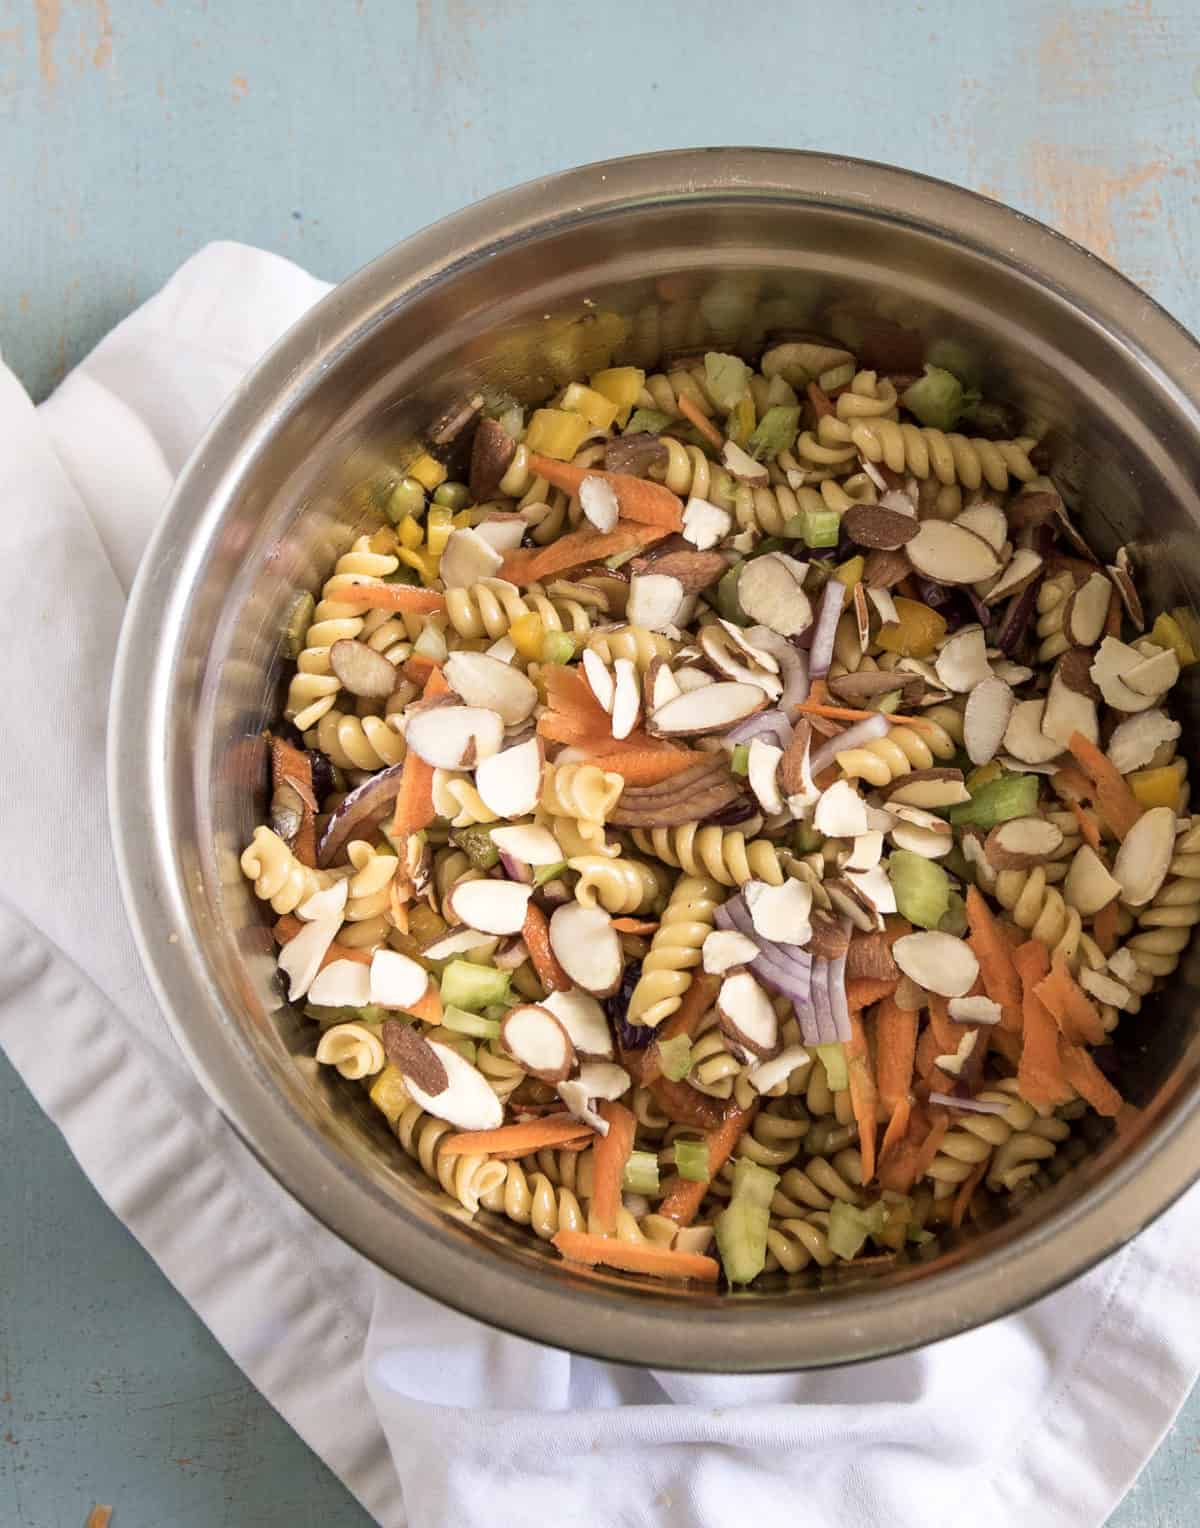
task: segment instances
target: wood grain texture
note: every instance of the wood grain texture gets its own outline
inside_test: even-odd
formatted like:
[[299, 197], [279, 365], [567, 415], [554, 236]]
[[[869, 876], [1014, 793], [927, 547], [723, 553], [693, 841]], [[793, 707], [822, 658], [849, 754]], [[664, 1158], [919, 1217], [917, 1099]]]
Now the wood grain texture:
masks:
[[[1194, 0], [1130, 0], [1126, 3], [1014, 0], [984, 8], [952, 0], [877, 0], [870, 10], [870, 49], [831, 45], [833, 13], [813, 0], [765, 0], [743, 19], [725, 0], [636, 7], [636, 37], [617, 24], [623, 8], [557, 0], [345, 0], [325, 6], [278, 0], [0, 0], [0, 350], [34, 394], [42, 397], [117, 319], [155, 290], [188, 253], [211, 238], [236, 238], [283, 252], [325, 278], [340, 278], [407, 233], [497, 188], [594, 158], [720, 141], [830, 149], [904, 165], [972, 186], [1047, 220], [1118, 266], [1194, 328], [1200, 313], [1185, 255], [1199, 234], [1200, 13]], [[76, 1528], [93, 1501], [115, 1502], [114, 1528], [209, 1524], [344, 1528], [368, 1520], [241, 1376], [128, 1235], [111, 1219], [10, 1071], [0, 1072], [3, 1237], [0, 1241], [0, 1524]], [[1184, 1528], [1200, 1519], [1200, 1403], [1196, 1396], [1112, 1523], [1114, 1528]], [[769, 49], [772, 66], [761, 71], [754, 49]]]

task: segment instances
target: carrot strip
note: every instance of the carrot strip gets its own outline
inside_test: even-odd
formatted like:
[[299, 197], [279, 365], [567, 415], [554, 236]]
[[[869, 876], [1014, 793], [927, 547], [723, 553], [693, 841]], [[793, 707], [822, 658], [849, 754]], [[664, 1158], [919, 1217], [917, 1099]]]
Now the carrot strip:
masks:
[[596, 1139], [593, 1152], [593, 1191], [589, 1214], [589, 1226], [601, 1235], [611, 1235], [616, 1231], [617, 1215], [621, 1205], [622, 1179], [626, 1163], [633, 1148], [637, 1122], [632, 1112], [619, 1102], [605, 1100], [600, 1102], [598, 1112], [610, 1125], [607, 1134]]
[[403, 1011], [431, 1026], [441, 1025], [443, 1009], [438, 986], [431, 978], [425, 992], [419, 1000]]
[[1141, 808], [1125, 779], [1101, 750], [1082, 734], [1077, 731], [1071, 735], [1068, 745], [1071, 752], [1094, 783], [1096, 802], [1102, 815], [1117, 838], [1123, 839], [1141, 816]]
[[852, 1009], [850, 1014], [851, 1040], [847, 1048], [849, 1085], [853, 1112], [859, 1128], [859, 1146], [862, 1162], [862, 1180], [865, 1185], [870, 1182], [875, 1173], [878, 1098], [877, 1083], [872, 1071], [870, 1051], [866, 1039], [861, 1013]]
[[884, 1160], [893, 1154], [898, 1144], [907, 1134], [913, 1106], [912, 1095], [906, 1093], [900, 1097], [891, 1112], [879, 1149], [879, 1163], [881, 1170]]
[[699, 409], [689, 397], [682, 393], [677, 396], [677, 404], [681, 413], [719, 451], [723, 448], [724, 438], [721, 433]]
[[436, 613], [445, 609], [445, 596], [440, 592], [403, 584], [362, 585], [354, 584], [339, 587], [331, 598], [339, 604], [351, 604], [371, 608], [413, 613]]
[[962, 1183], [955, 1198], [950, 1217], [950, 1223], [953, 1228], [961, 1227], [966, 1211], [974, 1194], [982, 1181], [989, 1164], [985, 1158]]
[[624, 778], [626, 785], [647, 786], [660, 783], [706, 760], [709, 756], [698, 751], [663, 747], [619, 753], [600, 752], [592, 756], [589, 761], [602, 769], [619, 774]]
[[1035, 988], [1049, 971], [1049, 956], [1045, 946], [1036, 940], [1028, 940], [1014, 953], [1014, 961], [1022, 982], [1023, 996], [1023, 1040], [1018, 1072], [1018, 1088], [1021, 1097], [1037, 1108], [1054, 1107], [1069, 1100], [1072, 1091], [1064, 1076], [1059, 1057], [1059, 1031], [1056, 1021], [1037, 995]]
[[699, 971], [694, 977], [681, 1000], [680, 1007], [655, 1031], [655, 1043], [644, 1052], [641, 1079], [643, 1085], [648, 1085], [662, 1077], [660, 1044], [664, 1041], [683, 1035], [690, 1037], [704, 1016], [715, 1001], [721, 985], [720, 977]]
[[1022, 992], [1020, 978], [1014, 965], [1010, 946], [1001, 933], [990, 907], [976, 887], [972, 885], [968, 889], [966, 899], [966, 915], [970, 931], [968, 942], [979, 963], [981, 977], [986, 995], [1001, 1008], [1001, 1024], [1008, 1030], [1019, 1033], [1022, 1021]]
[[1037, 998], [1054, 1017], [1065, 1039], [1071, 1044], [1103, 1044], [1107, 1037], [1099, 1013], [1075, 980], [1061, 956], [1055, 955], [1052, 961], [1050, 972], [1034, 988]]
[[815, 382], [809, 382], [806, 386], [806, 393], [818, 420], [824, 417], [832, 417], [836, 415], [836, 410], [829, 397], [821, 387]]
[[528, 460], [532, 471], [563, 491], [573, 495], [577, 494], [584, 477], [597, 476], [608, 482], [616, 494], [621, 519], [671, 532], [681, 530], [683, 505], [678, 496], [661, 484], [629, 474], [577, 467], [530, 452]]
[[1091, 1055], [1083, 1048], [1063, 1041], [1060, 1045], [1060, 1062], [1067, 1082], [1102, 1116], [1115, 1117], [1124, 1106], [1121, 1096], [1102, 1074]]
[[1114, 898], [1096, 913], [1093, 920], [1093, 936], [1102, 953], [1107, 956], [1114, 952], [1117, 944], [1120, 914], [1118, 898]]
[[288, 783], [301, 799], [301, 821], [292, 846], [293, 852], [300, 863], [310, 868], [316, 867], [316, 838], [315, 825], [316, 803], [311, 759], [307, 752], [299, 749], [284, 739], [272, 736], [270, 742], [271, 771], [273, 784]]
[[724, 1116], [724, 1106], [720, 1101], [699, 1092], [685, 1082], [672, 1080], [660, 1075], [649, 1085], [652, 1094], [665, 1114], [675, 1123], [707, 1131], [718, 1129]]
[[[330, 945], [321, 963], [321, 969], [337, 960], [349, 960], [368, 965], [372, 962], [372, 952], [366, 950], [344, 945], [335, 940]], [[272, 932], [280, 945], [285, 944], [298, 935], [306, 925], [300, 920], [289, 914], [280, 917], [273, 926]]]
[[[410, 749], [405, 755], [400, 787], [396, 797], [391, 831], [398, 837], [419, 831], [430, 825], [436, 816], [433, 794], [434, 769]], [[450, 687], [440, 667], [434, 664], [424, 682], [423, 699], [433, 699], [449, 692]]]
[[1091, 800], [1095, 793], [1093, 782], [1082, 770], [1070, 765], [1062, 765], [1050, 778], [1050, 784], [1055, 793], [1068, 802], [1073, 798], [1077, 801]]
[[440, 665], [434, 663], [424, 683], [422, 698], [428, 700], [450, 693], [451, 688]]
[[564, 1147], [570, 1143], [580, 1141], [587, 1143], [601, 1140], [589, 1126], [571, 1116], [559, 1113], [540, 1120], [505, 1125], [489, 1130], [461, 1132], [445, 1137], [438, 1148], [442, 1156], [475, 1155], [494, 1155], [500, 1152], [512, 1152], [522, 1156], [547, 1147]]
[[[708, 1158], [710, 1179], [718, 1174], [753, 1119], [758, 1105], [753, 1105], [745, 1110], [735, 1109], [726, 1114], [718, 1127], [707, 1135]], [[681, 1227], [692, 1223], [708, 1188], [708, 1183], [684, 1179], [676, 1175], [667, 1181], [665, 1194], [658, 1206], [657, 1212], [673, 1220]]]
[[916, 1182], [918, 1157], [930, 1131], [930, 1122], [925, 1110], [914, 1103], [911, 1097], [906, 1097], [896, 1111], [900, 1121], [894, 1116], [884, 1139], [877, 1175], [882, 1188], [901, 1193], [908, 1193]]
[[847, 981], [846, 986], [847, 1003], [852, 1016], [877, 1002], [894, 994], [899, 982], [898, 978], [880, 978], [860, 977]]
[[543, 912], [534, 902], [529, 901], [521, 934], [539, 980], [548, 991], [557, 990], [566, 991], [574, 985], [555, 957], [550, 945], [548, 920]]
[[427, 682], [432, 671], [439, 666], [431, 659], [421, 654], [412, 654], [401, 666], [401, 670], [405, 677], [412, 683], [423, 688]]
[[[834, 706], [807, 700], [792, 708], [797, 712], [815, 715], [832, 719], [853, 721], [870, 719], [881, 713]], [[904, 725], [927, 731], [931, 730], [933, 724], [922, 718], [905, 716], [890, 712], [887, 716], [888, 722], [894, 725]]]
[[874, 1016], [876, 1060], [876, 1084], [885, 1111], [891, 1119], [912, 1086], [919, 1018], [919, 1010], [908, 1011], [900, 1008], [891, 995], [881, 1002]]
[[509, 553], [495, 576], [519, 586], [544, 580], [582, 564], [601, 561], [608, 557], [649, 545], [671, 533], [670, 529], [638, 523], [621, 522], [613, 532], [603, 533], [590, 529], [582, 529], [556, 539], [544, 547], [519, 549]]
[[660, 925], [658, 920], [639, 919], [634, 917], [617, 917], [612, 919], [612, 926], [617, 932], [639, 935], [650, 935], [657, 931]]
[[943, 1110], [934, 1121], [928, 1134], [917, 1152], [914, 1163], [914, 1182], [924, 1176], [935, 1158], [949, 1127], [949, 1117]]
[[561, 1229], [551, 1240], [564, 1259], [593, 1266], [599, 1264], [625, 1271], [669, 1278], [694, 1279], [710, 1283], [719, 1280], [720, 1267], [716, 1260], [703, 1254], [681, 1252], [649, 1243], [631, 1243], [618, 1240], [614, 1237], [601, 1236]]
[[1087, 844], [1097, 853], [1101, 852], [1102, 842], [1099, 827], [1092, 816], [1075, 800], [1069, 800], [1068, 804], [1077, 821], [1082, 836]]

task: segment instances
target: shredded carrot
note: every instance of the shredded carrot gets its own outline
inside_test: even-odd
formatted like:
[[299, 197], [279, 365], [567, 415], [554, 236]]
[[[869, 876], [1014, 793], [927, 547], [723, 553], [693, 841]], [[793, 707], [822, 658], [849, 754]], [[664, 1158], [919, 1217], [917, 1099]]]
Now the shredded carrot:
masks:
[[1102, 953], [1107, 956], [1115, 951], [1118, 937], [1120, 913], [1119, 899], [1115, 897], [1096, 913], [1093, 920], [1093, 936]]
[[1063, 1073], [1068, 1083], [1102, 1116], [1115, 1117], [1123, 1109], [1123, 1101], [1120, 1095], [1104, 1076], [1087, 1050], [1064, 1041], [1060, 1045], [1060, 1059]]
[[1060, 954], [1052, 958], [1050, 972], [1035, 987], [1036, 996], [1055, 1018], [1064, 1038], [1071, 1044], [1102, 1044], [1107, 1037], [1099, 1013], [1078, 984]]
[[914, 1164], [914, 1182], [924, 1176], [935, 1158], [949, 1127], [949, 1115], [940, 1110], [933, 1122], [930, 1130], [917, 1153]]
[[[870, 719], [881, 714], [877, 712], [827, 705], [806, 700], [792, 709], [799, 712], [839, 720], [857, 721]], [[886, 718], [890, 724], [910, 726], [925, 731], [932, 730], [932, 724], [924, 718], [905, 716], [891, 712]]]
[[530, 452], [528, 460], [530, 469], [557, 488], [572, 495], [577, 494], [584, 477], [595, 476], [604, 479], [613, 489], [616, 495], [621, 519], [668, 532], [676, 532], [682, 529], [682, 502], [676, 494], [661, 484], [629, 474], [577, 467]]
[[877, 1002], [894, 994], [899, 982], [898, 978], [881, 978], [859, 977], [846, 982], [846, 991], [847, 1003], [852, 1016]]
[[405, 677], [412, 683], [422, 688], [427, 682], [432, 671], [439, 666], [432, 659], [420, 654], [413, 654], [400, 666]]
[[721, 433], [686, 394], [680, 393], [677, 397], [677, 404], [680, 411], [711, 444], [719, 451], [723, 448], [724, 438]]
[[462, 1132], [444, 1137], [438, 1148], [440, 1156], [490, 1155], [512, 1152], [522, 1156], [544, 1148], [560, 1148], [574, 1142], [590, 1143], [599, 1139], [591, 1127], [569, 1115], [560, 1113], [540, 1120], [505, 1125], [489, 1130]]
[[[398, 838], [420, 831], [432, 823], [436, 815], [433, 794], [434, 769], [410, 749], [405, 755], [400, 786], [396, 798], [393, 816], [392, 831]], [[433, 664], [424, 682], [423, 699], [433, 699], [451, 691], [440, 666]]]
[[936, 1065], [937, 1056], [945, 1053], [945, 1048], [938, 1040], [932, 1022], [920, 1031], [915, 1056], [915, 1071], [928, 1091], [947, 1091], [955, 1085]]
[[724, 1107], [720, 1101], [700, 1092], [685, 1082], [672, 1080], [660, 1075], [649, 1085], [656, 1102], [672, 1122], [706, 1131], [718, 1128], [724, 1115]]
[[316, 802], [311, 759], [309, 754], [281, 738], [272, 736], [270, 743], [271, 772], [273, 784], [289, 783], [301, 801], [301, 821], [291, 848], [300, 863], [310, 868], [316, 866], [316, 833], [315, 828]]
[[612, 532], [602, 533], [587, 527], [557, 538], [544, 547], [519, 549], [510, 552], [495, 576], [519, 586], [544, 580], [583, 564], [602, 561], [608, 557], [647, 546], [669, 534], [670, 530], [651, 525], [622, 521]]
[[988, 1168], [988, 1160], [984, 1159], [962, 1183], [955, 1198], [950, 1217], [950, 1223], [953, 1228], [960, 1228], [967, 1209]]
[[1090, 777], [1080, 769], [1072, 765], [1061, 765], [1050, 778], [1051, 787], [1059, 797], [1069, 802], [1073, 799], [1080, 802], [1092, 800], [1096, 790]]
[[1076, 800], [1069, 800], [1068, 804], [1079, 826], [1081, 834], [1085, 841], [1098, 854], [1103, 846], [1099, 827], [1092, 816]]
[[1071, 734], [1068, 747], [1083, 769], [1094, 783], [1096, 804], [1109, 827], [1117, 838], [1123, 839], [1141, 816], [1141, 808], [1125, 779], [1101, 750], [1082, 734], [1077, 731]]
[[661, 744], [638, 729], [624, 739], [614, 739], [611, 734], [611, 719], [600, 705], [578, 668], [550, 664], [542, 672], [549, 707], [538, 721], [538, 733], [545, 738], [579, 747], [587, 753], [606, 757], [606, 769], [608, 756], [659, 755], [672, 759], [680, 755], [692, 762], [705, 756], [678, 750], [668, 744]]
[[371, 608], [413, 613], [436, 613], [445, 609], [445, 595], [436, 591], [403, 584], [355, 585], [340, 586], [333, 597], [338, 604], [351, 604]]
[[881, 1002], [874, 1015], [877, 1086], [885, 1112], [892, 1118], [902, 1099], [907, 1096], [912, 1084], [919, 1016], [919, 1010], [908, 1011], [900, 1008], [894, 1001], [894, 996], [888, 996]]
[[832, 417], [836, 415], [836, 410], [829, 397], [821, 387], [815, 382], [809, 382], [806, 386], [806, 393], [818, 420], [824, 417]]
[[[349, 960], [368, 965], [372, 962], [372, 953], [366, 950], [344, 945], [335, 940], [330, 945], [321, 963], [321, 969], [338, 960]], [[306, 925], [300, 920], [289, 914], [280, 917], [273, 926], [273, 934], [279, 944], [284, 945], [297, 936]]]
[[109, 1528], [113, 1510], [111, 1506], [97, 1504], [92, 1507], [85, 1524], [85, 1528]]
[[625, 933], [637, 935], [652, 935], [659, 928], [659, 921], [629, 917], [616, 917], [611, 920], [613, 929], [620, 933]]
[[655, 1042], [643, 1054], [641, 1083], [648, 1085], [662, 1076], [660, 1043], [682, 1035], [690, 1037], [715, 1001], [721, 986], [721, 977], [704, 972], [697, 972], [684, 994], [679, 1007], [655, 1032]]
[[625, 1167], [634, 1145], [637, 1121], [632, 1112], [622, 1103], [606, 1100], [599, 1102], [598, 1111], [609, 1126], [607, 1134], [596, 1139], [593, 1152], [593, 1190], [589, 1213], [589, 1227], [602, 1235], [610, 1235], [616, 1232], [617, 1215], [621, 1205], [622, 1179]]
[[979, 963], [980, 973], [986, 995], [1001, 1008], [1001, 1024], [1010, 1031], [1020, 1032], [1022, 1019], [1022, 990], [1019, 976], [1013, 963], [1011, 947], [1001, 933], [990, 906], [973, 884], [968, 889], [966, 897], [966, 915], [970, 931], [968, 942]]
[[408, 1006], [404, 1011], [431, 1026], [441, 1025], [443, 1015], [443, 1008], [438, 985], [431, 979], [425, 992], [417, 1002]]
[[805, 704], [812, 708], [827, 706], [829, 702], [827, 685], [825, 680], [821, 678], [812, 679]]
[[930, 1133], [930, 1123], [927, 1112], [907, 1096], [898, 1107], [884, 1139], [877, 1174], [881, 1187], [900, 1193], [908, 1193], [917, 1180], [917, 1164], [923, 1145]]
[[[745, 1110], [735, 1109], [726, 1114], [718, 1126], [706, 1135], [710, 1178], [715, 1177], [729, 1158], [738, 1142], [753, 1120], [757, 1104]], [[657, 1212], [683, 1226], [691, 1224], [708, 1189], [708, 1182], [698, 1182], [675, 1176], [666, 1182], [664, 1195], [657, 1207]]]
[[540, 908], [531, 900], [527, 906], [522, 932], [522, 938], [527, 948], [539, 981], [547, 991], [567, 991], [574, 985], [554, 955], [550, 945], [548, 920]]
[[929, 1019], [929, 1027], [935, 1041], [939, 1054], [954, 1054], [964, 1032], [950, 1018], [948, 1011], [948, 999], [938, 994], [930, 992], [927, 996]]
[[1054, 1107], [1070, 1100], [1071, 1089], [1063, 1074], [1059, 1057], [1059, 1029], [1054, 1017], [1038, 997], [1035, 989], [1049, 971], [1049, 953], [1039, 940], [1028, 940], [1014, 953], [1014, 961], [1022, 983], [1023, 995], [1023, 1040], [1018, 1073], [1019, 1095], [1037, 1108]]
[[851, 1103], [855, 1119], [859, 1128], [859, 1146], [862, 1162], [862, 1183], [868, 1184], [874, 1175], [876, 1163], [876, 1148], [878, 1093], [860, 1011], [852, 1010], [850, 1014], [851, 1040], [846, 1049]]
[[589, 1265], [601, 1264], [624, 1271], [670, 1278], [693, 1279], [710, 1283], [718, 1281], [720, 1269], [716, 1260], [703, 1254], [681, 1252], [649, 1243], [633, 1243], [621, 1241], [614, 1237], [594, 1235], [576, 1231], [561, 1230], [552, 1238], [553, 1244], [566, 1260]]
[[589, 761], [604, 770], [620, 774], [628, 786], [647, 786], [657, 784], [706, 760], [711, 756], [695, 750], [662, 747], [622, 753], [601, 752], [592, 756]]
[[880, 1144], [879, 1161], [881, 1167], [885, 1158], [894, 1152], [897, 1144], [907, 1133], [913, 1105], [912, 1094], [904, 1093], [897, 1101], [890, 1113], [887, 1126]]

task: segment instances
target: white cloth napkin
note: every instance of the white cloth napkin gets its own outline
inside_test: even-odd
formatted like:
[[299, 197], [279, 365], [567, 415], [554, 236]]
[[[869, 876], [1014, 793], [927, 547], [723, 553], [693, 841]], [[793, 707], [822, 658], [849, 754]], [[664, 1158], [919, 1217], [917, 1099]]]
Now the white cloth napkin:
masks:
[[933, 1528], [968, 1518], [982, 1528], [1084, 1528], [1101, 1523], [1159, 1441], [1200, 1369], [1200, 1199], [1194, 1191], [1141, 1238], [1082, 1280], [1022, 1314], [910, 1356], [819, 1374], [747, 1378], [653, 1373], [585, 1361], [487, 1330], [380, 1275], [285, 1196], [228, 1129], [178, 1054], [140, 971], [117, 891], [104, 802], [104, 739], [110, 671], [125, 596], [144, 543], [175, 475], [212, 413], [257, 358], [326, 288], [284, 260], [233, 244], [203, 249], [150, 302], [119, 326], [37, 411], [0, 363], [0, 632], [5, 659], [7, 738], [0, 752], [0, 837], [8, 870], [0, 897], [0, 1041], [98, 1189], [258, 1387], [386, 1528], [500, 1528], [529, 1524], [689, 1528], [748, 1520], [841, 1528]]

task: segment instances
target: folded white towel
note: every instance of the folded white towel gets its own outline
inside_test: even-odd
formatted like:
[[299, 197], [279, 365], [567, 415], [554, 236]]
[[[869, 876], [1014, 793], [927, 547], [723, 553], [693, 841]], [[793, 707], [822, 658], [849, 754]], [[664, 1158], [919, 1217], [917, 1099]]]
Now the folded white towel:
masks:
[[125, 592], [172, 480], [212, 414], [260, 354], [326, 289], [284, 259], [225, 243], [202, 250], [154, 298], [117, 328], [38, 411], [0, 365], [0, 617], [8, 722], [0, 763], [0, 822], [8, 872], [0, 899], [0, 1041], [93, 1182], [255, 1383], [386, 1528], [500, 1528], [529, 1524], [679, 1528], [751, 1520], [828, 1528], [931, 1528], [968, 1519], [982, 1528], [1080, 1528], [1101, 1523], [1160, 1439], [1200, 1370], [1200, 1196], [1194, 1191], [1135, 1243], [1080, 1281], [1020, 1315], [915, 1354], [829, 1373], [748, 1378], [651, 1373], [586, 1361], [490, 1331], [379, 1275], [283, 1194], [227, 1128], [178, 1055], [141, 973], [118, 897], [106, 822], [102, 760], [110, 673]]

